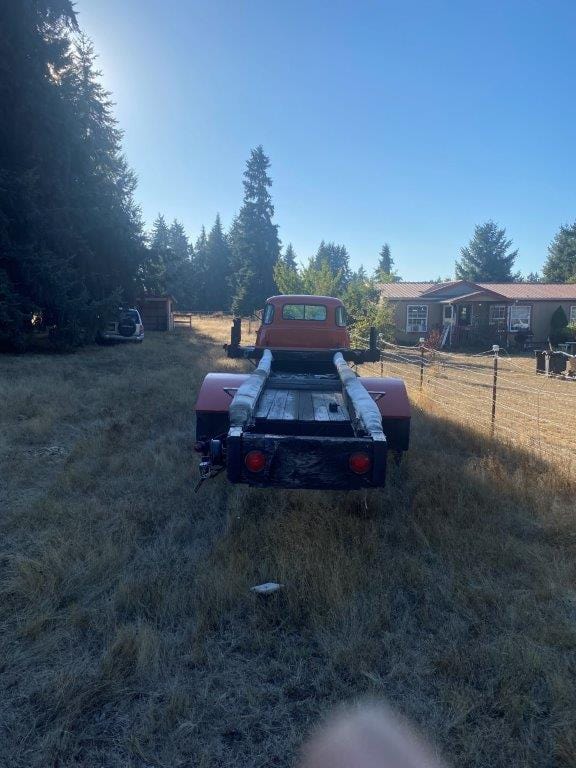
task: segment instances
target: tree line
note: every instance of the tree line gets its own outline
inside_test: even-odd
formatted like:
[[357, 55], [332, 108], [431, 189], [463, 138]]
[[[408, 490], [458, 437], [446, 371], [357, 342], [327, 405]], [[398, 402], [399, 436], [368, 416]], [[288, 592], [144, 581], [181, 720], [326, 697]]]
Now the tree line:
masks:
[[[181, 223], [159, 215], [147, 234], [135, 196], [136, 178], [122, 152], [122, 133], [115, 118], [110, 94], [101, 86], [93, 43], [80, 31], [71, 0], [27, 0], [0, 4], [0, 196], [0, 347], [23, 348], [33, 328], [48, 329], [54, 344], [75, 344], [90, 340], [110, 313], [146, 294], [173, 293], [181, 309], [249, 313], [262, 306], [267, 297], [278, 292], [318, 293], [342, 297], [358, 325], [374, 320], [382, 329], [388, 321], [387, 310], [379, 301], [378, 283], [399, 280], [388, 243], [382, 246], [375, 271], [369, 275], [363, 267], [353, 270], [345, 245], [323, 240], [315, 253], [300, 264], [291, 244], [281, 247], [271, 193], [270, 161], [261, 146], [251, 151], [243, 177], [244, 194], [238, 213], [226, 231], [219, 217], [192, 242]], [[491, 221], [478, 226], [456, 264], [456, 277], [493, 282], [520, 280], [576, 281], [576, 224], [562, 226], [552, 243], [542, 275], [531, 274], [525, 278], [512, 271], [517, 255], [504, 230]]]

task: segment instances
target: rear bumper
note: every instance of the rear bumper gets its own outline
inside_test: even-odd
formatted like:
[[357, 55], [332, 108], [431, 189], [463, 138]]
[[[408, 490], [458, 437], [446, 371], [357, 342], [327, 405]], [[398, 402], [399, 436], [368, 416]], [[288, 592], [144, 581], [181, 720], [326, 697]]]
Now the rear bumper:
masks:
[[107, 341], [132, 342], [136, 342], [144, 340], [144, 333], [139, 334], [128, 337], [123, 336], [120, 334], [113, 332], [108, 332], [104, 331], [99, 334], [100, 338]]
[[[278, 487], [296, 489], [320, 489], [351, 490], [384, 486], [386, 477], [387, 441], [374, 441], [369, 439], [341, 437], [309, 437], [244, 433], [234, 434], [232, 429], [227, 437], [227, 478], [234, 483], [243, 483], [258, 487]], [[366, 453], [373, 459], [371, 469], [366, 474], [360, 475], [353, 473], [349, 466], [350, 455], [360, 451]], [[248, 471], [244, 462], [245, 455], [252, 450], [259, 450], [265, 454], [266, 462], [264, 469], [257, 473]]]

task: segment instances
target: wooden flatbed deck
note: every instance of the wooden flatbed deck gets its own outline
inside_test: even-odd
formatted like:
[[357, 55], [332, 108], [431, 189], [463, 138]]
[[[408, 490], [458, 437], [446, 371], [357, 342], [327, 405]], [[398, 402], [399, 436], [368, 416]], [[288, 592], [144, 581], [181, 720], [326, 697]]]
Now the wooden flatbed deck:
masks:
[[258, 403], [255, 415], [257, 419], [266, 419], [272, 421], [291, 421], [295, 420], [307, 422], [344, 422], [349, 421], [350, 417], [341, 391], [322, 391], [312, 392], [301, 389], [280, 389], [272, 388], [264, 391]]

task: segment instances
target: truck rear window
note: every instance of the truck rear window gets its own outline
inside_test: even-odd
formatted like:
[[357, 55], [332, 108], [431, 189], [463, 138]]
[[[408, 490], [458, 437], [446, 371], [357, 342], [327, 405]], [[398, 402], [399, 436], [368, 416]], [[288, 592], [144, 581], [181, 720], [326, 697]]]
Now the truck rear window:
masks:
[[306, 320], [325, 321], [327, 316], [327, 311], [326, 306], [322, 305], [290, 304], [284, 304], [282, 311], [282, 315], [283, 319], [296, 320]]
[[342, 327], [347, 326], [347, 318], [345, 310], [343, 306], [338, 306], [335, 313], [336, 325]]
[[266, 304], [263, 315], [263, 324], [271, 324], [274, 316], [274, 306], [271, 304]]

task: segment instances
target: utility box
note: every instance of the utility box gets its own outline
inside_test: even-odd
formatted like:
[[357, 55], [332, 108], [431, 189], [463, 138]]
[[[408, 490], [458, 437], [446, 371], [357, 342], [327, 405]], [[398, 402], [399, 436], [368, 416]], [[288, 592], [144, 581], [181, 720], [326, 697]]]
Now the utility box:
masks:
[[566, 371], [568, 357], [561, 352], [557, 352], [545, 350], [535, 350], [536, 364], [536, 372], [548, 375], [563, 375]]

